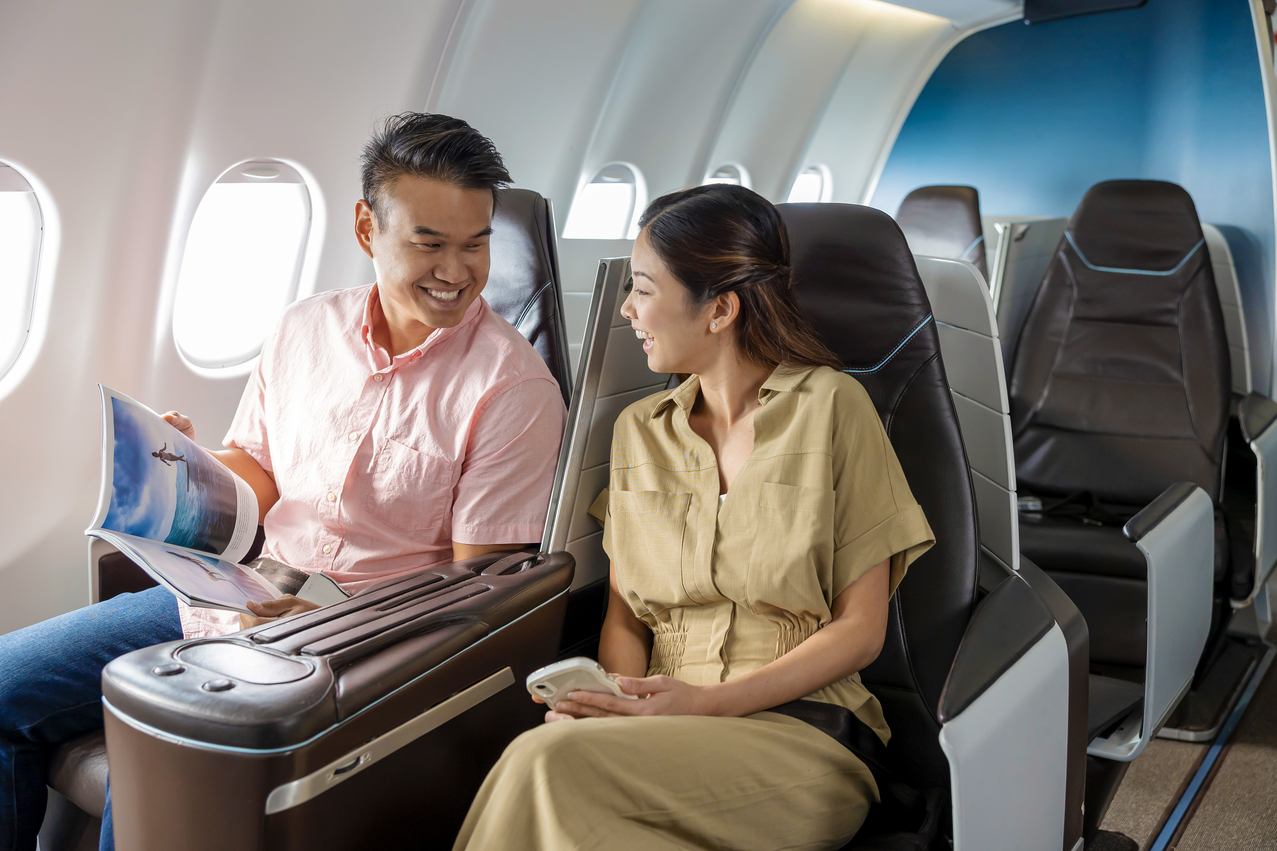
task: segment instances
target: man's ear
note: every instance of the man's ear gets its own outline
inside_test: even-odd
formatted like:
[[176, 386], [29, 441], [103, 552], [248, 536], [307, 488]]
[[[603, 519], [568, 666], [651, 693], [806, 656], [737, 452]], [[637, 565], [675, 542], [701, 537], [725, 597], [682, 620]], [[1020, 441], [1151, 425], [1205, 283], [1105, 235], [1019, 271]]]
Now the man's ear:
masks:
[[373, 258], [372, 237], [376, 229], [375, 216], [368, 202], [360, 198], [355, 207], [355, 235], [361, 248], [368, 257]]

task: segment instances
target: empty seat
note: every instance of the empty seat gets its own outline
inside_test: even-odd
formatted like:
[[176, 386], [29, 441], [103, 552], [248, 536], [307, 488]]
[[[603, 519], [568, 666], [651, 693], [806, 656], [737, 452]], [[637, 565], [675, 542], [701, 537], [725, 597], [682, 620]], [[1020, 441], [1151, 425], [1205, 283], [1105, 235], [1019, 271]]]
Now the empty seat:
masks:
[[909, 247], [914, 254], [964, 260], [975, 265], [984, 279], [988, 282], [988, 269], [981, 221], [978, 190], [969, 186], [938, 186], [923, 186], [910, 192], [901, 203], [896, 219], [908, 242]]
[[[1137, 546], [1103, 523], [1125, 521], [1176, 482], [1193, 483], [1215, 501], [1219, 499], [1231, 379], [1224, 325], [1202, 232], [1191, 197], [1175, 184], [1151, 181], [1111, 181], [1093, 186], [1075, 212], [1029, 311], [1016, 350], [1009, 388], [1018, 490], [1047, 500], [1082, 493], [1067, 516], [1039, 518], [1028, 512], [1020, 524], [1021, 551], [1050, 572], [1078, 605], [1091, 628], [1091, 654], [1095, 662], [1141, 667], [1145, 664], [1145, 575]], [[1226, 537], [1219, 534], [1215, 547], [1226, 547]]]

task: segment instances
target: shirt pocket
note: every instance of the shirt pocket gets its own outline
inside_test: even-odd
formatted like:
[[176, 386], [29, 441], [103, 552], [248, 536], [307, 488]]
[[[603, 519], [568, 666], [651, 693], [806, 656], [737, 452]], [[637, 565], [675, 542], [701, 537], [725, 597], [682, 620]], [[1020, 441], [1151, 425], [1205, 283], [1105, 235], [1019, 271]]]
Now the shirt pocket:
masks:
[[611, 557], [618, 570], [618, 579], [625, 589], [634, 591], [643, 600], [667, 606], [674, 600], [685, 598], [681, 574], [683, 545], [692, 493], [685, 492], [637, 491], [612, 490], [609, 495], [608, 509], [612, 548]]
[[437, 529], [447, 520], [452, 500], [452, 462], [412, 448], [388, 437], [379, 450], [373, 465], [367, 508], [373, 519], [386, 526], [404, 532], [414, 532]]
[[833, 528], [835, 494], [834, 490], [763, 482], [747, 580], [748, 603], [751, 608], [774, 607], [790, 611], [817, 611], [829, 605], [820, 579], [831, 572], [834, 547]]

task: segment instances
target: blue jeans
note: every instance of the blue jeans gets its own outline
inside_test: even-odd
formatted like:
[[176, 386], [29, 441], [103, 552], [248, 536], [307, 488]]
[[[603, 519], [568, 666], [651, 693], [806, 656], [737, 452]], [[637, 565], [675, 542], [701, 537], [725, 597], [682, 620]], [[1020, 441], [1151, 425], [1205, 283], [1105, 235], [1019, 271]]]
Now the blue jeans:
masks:
[[[183, 637], [175, 596], [159, 586], [136, 594], [127, 594], [0, 636], [0, 851], [34, 851], [46, 804], [46, 762], [54, 746], [103, 727], [101, 672], [110, 660], [137, 649]], [[114, 849], [109, 788], [99, 847], [104, 851]]]

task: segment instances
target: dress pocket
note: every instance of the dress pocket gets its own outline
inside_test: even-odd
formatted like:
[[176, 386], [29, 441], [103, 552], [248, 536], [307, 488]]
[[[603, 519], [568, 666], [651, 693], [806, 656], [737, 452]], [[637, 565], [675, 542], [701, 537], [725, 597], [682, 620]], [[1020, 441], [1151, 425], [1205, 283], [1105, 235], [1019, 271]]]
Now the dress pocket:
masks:
[[683, 545], [692, 493], [652, 491], [627, 491], [615, 490], [610, 492], [609, 503], [612, 549], [611, 557], [618, 570], [619, 578], [642, 598], [667, 605], [671, 594], [682, 592], [681, 570]]
[[398, 531], [413, 532], [438, 528], [445, 520], [451, 507], [452, 465], [450, 461], [412, 448], [394, 439], [386, 439], [378, 452], [373, 465], [368, 511], [375, 520]]
[[764, 481], [759, 499], [758, 522], [751, 552], [747, 590], [751, 606], [762, 604], [792, 611], [812, 606], [815, 597], [825, 597], [819, 579], [832, 571], [835, 492], [830, 489], [804, 487]]

